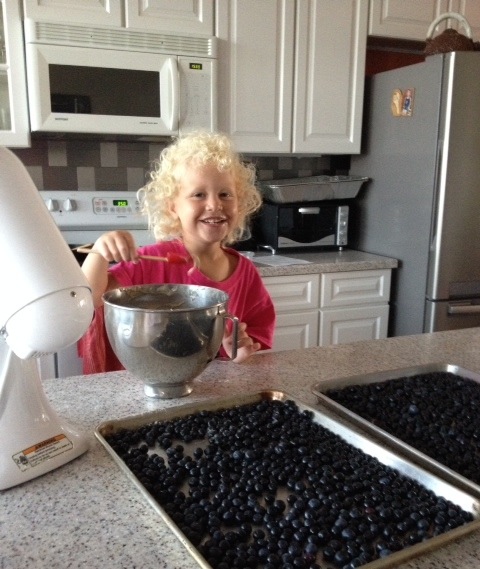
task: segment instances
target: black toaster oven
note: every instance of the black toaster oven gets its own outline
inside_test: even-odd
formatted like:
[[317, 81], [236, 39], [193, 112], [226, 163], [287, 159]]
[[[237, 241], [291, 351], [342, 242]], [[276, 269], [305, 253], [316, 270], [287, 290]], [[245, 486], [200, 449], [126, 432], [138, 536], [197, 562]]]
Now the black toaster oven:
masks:
[[348, 244], [349, 212], [349, 206], [347, 201], [339, 200], [325, 200], [315, 202], [311, 201], [299, 203], [276, 203], [265, 201], [259, 213], [254, 220], [252, 231], [253, 237], [258, 246], [267, 246], [275, 250], [329, 249], [334, 248], [340, 249]]

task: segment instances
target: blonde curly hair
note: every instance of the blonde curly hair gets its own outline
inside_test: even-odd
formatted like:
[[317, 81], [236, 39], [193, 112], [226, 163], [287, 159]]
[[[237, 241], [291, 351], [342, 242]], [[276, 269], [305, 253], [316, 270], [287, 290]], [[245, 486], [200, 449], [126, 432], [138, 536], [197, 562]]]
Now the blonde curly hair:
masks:
[[151, 181], [138, 191], [143, 211], [147, 214], [150, 228], [153, 229], [156, 240], [169, 240], [182, 238], [182, 228], [178, 219], [171, 215], [169, 208], [179, 191], [182, 177], [186, 167], [192, 165], [215, 165], [219, 171], [228, 171], [233, 174], [238, 204], [238, 221], [236, 226], [232, 228], [224, 240], [225, 244], [236, 243], [246, 228], [251, 215], [260, 208], [262, 201], [260, 194], [255, 186], [255, 165], [243, 163], [240, 157], [234, 149], [231, 141], [225, 134], [198, 131], [194, 131], [180, 137], [162, 151], [153, 171], [150, 173]]

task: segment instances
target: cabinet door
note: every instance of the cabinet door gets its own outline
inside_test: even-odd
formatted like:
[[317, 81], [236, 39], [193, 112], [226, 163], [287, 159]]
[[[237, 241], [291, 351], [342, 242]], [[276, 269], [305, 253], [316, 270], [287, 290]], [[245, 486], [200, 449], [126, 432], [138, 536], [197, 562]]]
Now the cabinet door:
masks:
[[22, 147], [29, 146], [30, 142], [24, 53], [22, 24], [19, 3], [8, 0], [0, 0], [0, 145], [11, 147]]
[[[370, 0], [369, 29], [369, 35], [425, 41], [430, 23], [440, 14], [448, 11], [452, 8], [450, 0], [423, 0], [419, 2], [415, 0]], [[447, 22], [442, 22], [437, 29], [439, 33], [445, 29]]]
[[389, 309], [388, 305], [356, 307], [351, 307], [339, 309], [320, 309], [319, 339], [319, 345], [324, 346], [347, 343], [364, 340], [381, 339], [386, 338], [388, 325]]
[[214, 32], [214, 0], [126, 0], [126, 27], [131, 28], [154, 30], [160, 32], [178, 33], [184, 35], [191, 34], [200, 34], [212, 36]]
[[328, 273], [322, 274], [321, 279], [320, 307], [338, 307], [355, 306], [369, 304], [384, 304], [388, 303], [390, 295], [391, 269], [379, 269], [377, 270], [351, 271], [344, 272]]
[[331, 2], [320, 0], [298, 0], [296, 19], [296, 52], [295, 63], [293, 127], [293, 153], [360, 153], [368, 11], [367, 3], [363, 0], [338, 0]]
[[[454, 4], [451, 9], [452, 11], [456, 11], [464, 16], [471, 28], [473, 40], [476, 41], [480, 41], [480, 2], [477, 0], [450, 0]], [[455, 22], [456, 28], [461, 33], [465, 34], [463, 27]]]
[[218, 113], [219, 129], [229, 134], [233, 140], [238, 151], [256, 153], [285, 153], [291, 151], [291, 124], [293, 81], [294, 21], [294, 2], [289, 0], [222, 0], [216, 3], [216, 34], [219, 39], [219, 104]]
[[272, 350], [270, 351], [281, 351], [293, 349], [299, 349], [318, 346], [318, 318], [316, 312], [293, 312], [286, 314], [277, 314], [277, 320]]
[[319, 307], [319, 274], [312, 274], [310, 275], [298, 275], [271, 277], [263, 277], [263, 281], [273, 301], [277, 315], [293, 311], [315, 310]]
[[263, 277], [263, 281], [272, 298], [275, 308], [277, 319], [274, 337], [273, 351], [304, 348], [316, 346], [318, 342], [318, 317], [319, 295], [319, 283], [320, 279], [318, 273], [309, 275], [297, 275], [273, 277]]
[[119, 0], [50, 0], [46, 2], [43, 0], [23, 0], [25, 17], [39, 21], [62, 22], [60, 23], [70, 22], [76, 24], [85, 24], [95, 26], [114, 26], [119, 27], [123, 25], [122, 4]]

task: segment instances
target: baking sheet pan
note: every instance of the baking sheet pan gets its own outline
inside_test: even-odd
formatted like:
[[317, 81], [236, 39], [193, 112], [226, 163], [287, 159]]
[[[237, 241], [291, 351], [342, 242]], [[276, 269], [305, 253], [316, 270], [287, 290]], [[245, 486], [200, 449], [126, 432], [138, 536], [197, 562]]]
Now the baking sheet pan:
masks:
[[404, 456], [455, 485], [475, 495], [480, 497], [480, 486], [476, 483], [381, 428], [374, 424], [330, 398], [327, 393], [329, 391], [355, 385], [365, 385], [417, 375], [439, 372], [448, 372], [461, 377], [473, 380], [480, 384], [480, 374], [471, 371], [454, 364], [442, 363], [430, 364], [396, 369], [375, 373], [357, 375], [323, 381], [313, 386], [312, 391], [317, 396], [320, 403], [332, 411], [386, 444], [396, 452], [400, 453]]
[[333, 176], [322, 175], [315, 176], [266, 181], [260, 184], [260, 190], [265, 199], [269, 200], [275, 203], [304, 202], [329, 200], [340, 199], [351, 199], [357, 196], [364, 182], [368, 181], [369, 177], [353, 176]]
[[[155, 422], [164, 422], [204, 411], [216, 411], [266, 401], [293, 401], [301, 412], [305, 411], [311, 414], [314, 421], [341, 438], [347, 443], [378, 460], [386, 467], [391, 468], [426, 487], [436, 495], [446, 499], [472, 514], [473, 520], [463, 525], [422, 542], [393, 553], [382, 559], [377, 559], [362, 566], [371, 569], [391, 567], [428, 551], [434, 550], [451, 541], [479, 529], [480, 525], [480, 503], [477, 497], [437, 476], [380, 444], [373, 439], [315, 408], [306, 405], [282, 391], [272, 390], [231, 398], [213, 400], [103, 422], [95, 429], [95, 436], [108, 452], [119, 467], [164, 521], [172, 532], [187, 549], [200, 566], [206, 569], [211, 567], [197, 549], [186, 537], [165, 511], [128, 467], [108, 442], [108, 437], [122, 430], [137, 429]], [[323, 568], [334, 567], [322, 560], [319, 565]], [[154, 452], [161, 452], [157, 447]], [[194, 446], [198, 446], [198, 440]]]

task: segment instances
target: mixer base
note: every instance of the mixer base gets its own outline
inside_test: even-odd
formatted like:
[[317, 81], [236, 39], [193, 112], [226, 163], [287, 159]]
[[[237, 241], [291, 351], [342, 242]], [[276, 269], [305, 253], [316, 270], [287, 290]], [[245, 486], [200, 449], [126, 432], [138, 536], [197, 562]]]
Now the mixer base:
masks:
[[190, 394], [194, 387], [190, 384], [181, 383], [183, 384], [164, 385], [154, 384], [156, 385], [146, 384], [144, 386], [144, 391], [147, 396], [153, 398], [167, 399], [178, 398], [186, 396]]
[[18, 358], [0, 338], [0, 491], [36, 478], [73, 460], [88, 450], [88, 438], [69, 425], [55, 413], [45, 393], [39, 374], [36, 360], [32, 358], [25, 360]]

